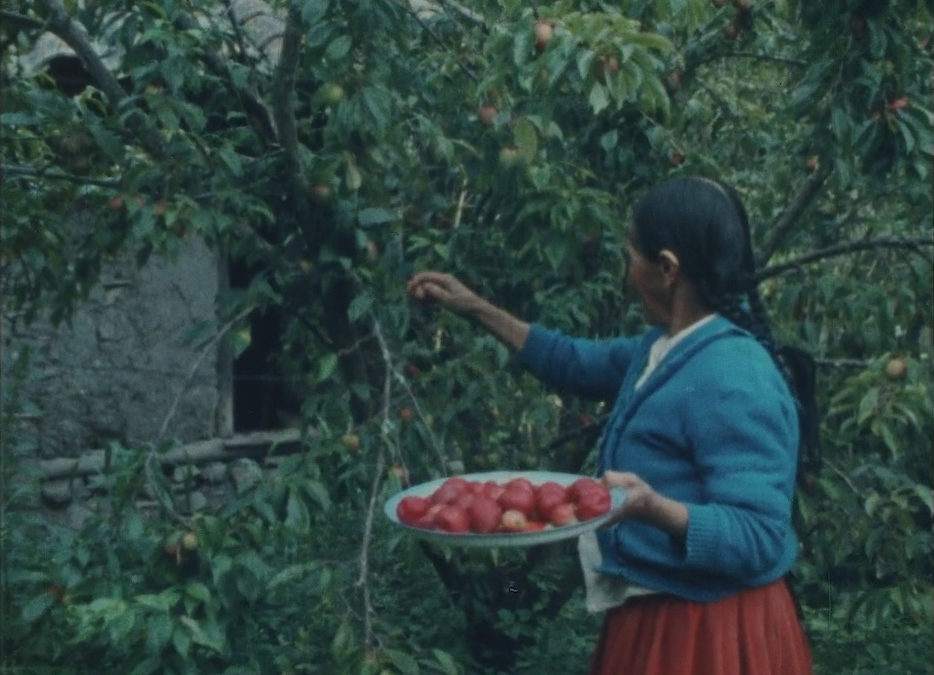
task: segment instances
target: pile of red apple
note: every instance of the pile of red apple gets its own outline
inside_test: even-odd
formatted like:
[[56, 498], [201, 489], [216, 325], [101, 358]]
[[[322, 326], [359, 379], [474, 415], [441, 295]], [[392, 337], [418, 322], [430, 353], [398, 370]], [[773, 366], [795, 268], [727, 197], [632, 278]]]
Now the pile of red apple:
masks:
[[538, 531], [550, 527], [558, 527], [596, 518], [608, 512], [611, 504], [610, 494], [607, 487], [595, 479], [582, 477], [567, 486], [551, 481], [536, 485], [521, 476], [504, 483], [493, 481], [473, 481], [457, 475], [447, 479], [428, 497], [408, 495], [399, 501], [396, 512], [400, 522], [409, 526], [452, 533], [509, 533]]

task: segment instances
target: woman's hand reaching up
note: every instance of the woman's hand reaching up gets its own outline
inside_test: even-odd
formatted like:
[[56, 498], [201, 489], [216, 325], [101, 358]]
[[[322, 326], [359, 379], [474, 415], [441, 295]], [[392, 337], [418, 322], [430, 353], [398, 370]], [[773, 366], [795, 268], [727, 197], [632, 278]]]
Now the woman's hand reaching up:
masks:
[[416, 274], [408, 281], [406, 288], [407, 292], [418, 300], [433, 300], [450, 310], [462, 315], [469, 315], [478, 311], [484, 301], [455, 277], [449, 274], [432, 271], [424, 271]]

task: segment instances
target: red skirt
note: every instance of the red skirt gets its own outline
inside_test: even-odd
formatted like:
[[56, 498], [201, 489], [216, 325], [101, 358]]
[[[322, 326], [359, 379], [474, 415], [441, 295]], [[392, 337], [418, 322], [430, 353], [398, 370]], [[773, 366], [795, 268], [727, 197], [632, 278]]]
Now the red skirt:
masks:
[[763, 587], [748, 589], [718, 601], [707, 603], [694, 602], [667, 595], [653, 595], [634, 598], [607, 613], [590, 669], [590, 675], [810, 675], [812, 671], [810, 651], [786, 581], [782, 579]]

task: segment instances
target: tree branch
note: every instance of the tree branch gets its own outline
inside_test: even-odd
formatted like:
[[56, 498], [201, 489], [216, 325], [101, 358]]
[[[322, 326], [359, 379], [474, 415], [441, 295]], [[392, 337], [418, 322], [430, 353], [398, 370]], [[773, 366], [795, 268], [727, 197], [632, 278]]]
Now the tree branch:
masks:
[[802, 60], [765, 54], [748, 52], [725, 52], [720, 55], [723, 57], [748, 58], [758, 60], [768, 61], [799, 67], [805, 67], [809, 64]]
[[359, 577], [356, 585], [362, 588], [364, 607], [364, 645], [368, 648], [372, 645], [374, 637], [372, 624], [373, 610], [368, 582], [369, 568], [369, 549], [372, 533], [372, 527], [380, 488], [382, 484], [386, 463], [385, 455], [387, 446], [391, 443], [390, 433], [392, 426], [389, 417], [389, 410], [391, 403], [391, 387], [393, 371], [392, 358], [384, 339], [378, 322], [373, 317], [373, 328], [374, 334], [379, 343], [384, 366], [382, 420], [380, 427], [380, 436], [381, 446], [377, 453], [377, 463], [373, 480], [367, 512], [364, 525], [363, 540], [359, 556]]
[[[410, 14], [426, 33], [446, 51], [453, 53], [453, 51], [447, 43], [435, 32], [427, 25], [409, 3], [405, 3], [407, 10]], [[461, 71], [475, 82], [479, 81], [478, 76], [469, 69], [458, 58], [457, 64]]]
[[144, 112], [134, 105], [128, 105], [129, 98], [116, 78], [105, 65], [94, 49], [85, 28], [69, 16], [60, 0], [37, 0], [38, 7], [45, 13], [50, 31], [69, 45], [83, 62], [87, 71], [115, 109], [129, 108], [130, 112], [124, 117], [126, 126], [138, 137], [146, 151], [157, 160], [166, 159], [167, 153], [163, 138], [149, 123]]
[[44, 27], [43, 22], [28, 16], [18, 13], [4, 10], [0, 10], [0, 18], [5, 23], [9, 25], [11, 24], [30, 29], [39, 29]]
[[479, 27], [485, 32], [489, 32], [490, 28], [484, 17], [470, 9], [453, 0], [439, 0], [439, 3], [446, 9], [451, 9], [461, 17], [473, 23]]
[[294, 109], [295, 95], [294, 91], [296, 70], [298, 63], [303, 24], [300, 10], [296, 1], [290, 3], [286, 18], [281, 56], [274, 73], [272, 87], [274, 120], [279, 136], [279, 142], [284, 152], [293, 194], [300, 222], [305, 223], [308, 219], [309, 210], [307, 186], [298, 151], [299, 144]]
[[[229, 71], [225, 62], [218, 54], [206, 48], [202, 53], [205, 63], [212, 72], [222, 78], [241, 101], [247, 114], [247, 118], [251, 125], [264, 142], [271, 143], [276, 140], [276, 132], [273, 127], [272, 116], [265, 104], [261, 99], [256, 91], [251, 88], [241, 89], [235, 86], [229, 75]], [[180, 11], [176, 16], [176, 21], [181, 28], [188, 30], [197, 29], [197, 24], [191, 16]], [[239, 32], [239, 27], [231, 16], [231, 21], [235, 31]]]
[[120, 183], [116, 180], [112, 180], [94, 179], [83, 176], [61, 172], [48, 172], [40, 168], [22, 165], [1, 165], [0, 170], [5, 176], [14, 177], [20, 176], [40, 178], [44, 180], [59, 180], [88, 185], [94, 185], [102, 187], [119, 187]]
[[819, 167], [817, 171], [808, 178], [790, 204], [771, 227], [771, 236], [757, 263], [758, 268], [764, 267], [780, 246], [787, 235], [796, 224], [800, 215], [818, 194], [824, 182], [831, 172], [829, 163]]
[[834, 245], [794, 259], [767, 267], [758, 271], [756, 275], [756, 281], [760, 282], [768, 278], [774, 277], [801, 266], [825, 259], [859, 251], [887, 248], [903, 248], [917, 251], [920, 246], [934, 246], [934, 239], [920, 237], [916, 238], [880, 238]]

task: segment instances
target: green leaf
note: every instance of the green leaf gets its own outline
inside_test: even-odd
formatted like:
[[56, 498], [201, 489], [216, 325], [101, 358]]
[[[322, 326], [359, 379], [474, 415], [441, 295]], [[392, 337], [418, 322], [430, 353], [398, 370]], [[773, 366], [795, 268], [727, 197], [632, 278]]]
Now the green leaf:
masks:
[[310, 516], [307, 507], [295, 488], [291, 488], [287, 502], [285, 524], [300, 533], [304, 533], [308, 531], [310, 527]]
[[23, 620], [27, 623], [31, 623], [37, 620], [49, 610], [54, 603], [54, 599], [51, 593], [44, 592], [39, 595], [34, 597], [27, 603], [23, 609], [22, 616]]
[[358, 191], [362, 186], [362, 176], [354, 161], [350, 159], [346, 162], [345, 173], [345, 182], [348, 188], [352, 191]]
[[352, 41], [349, 35], [342, 35], [330, 42], [325, 51], [326, 58], [334, 61], [338, 61], [344, 58], [349, 52], [352, 46]]
[[161, 659], [156, 656], [151, 656], [138, 663], [129, 673], [129, 675], [150, 675], [150, 674], [158, 671], [161, 666]]
[[200, 582], [190, 582], [185, 589], [185, 593], [189, 596], [198, 600], [204, 603], [208, 603], [211, 598], [211, 593], [207, 586]]
[[331, 642], [331, 654], [336, 661], [340, 661], [355, 648], [355, 637], [351, 626], [345, 621], [340, 624], [336, 631]]
[[525, 117], [521, 117], [515, 122], [514, 135], [515, 143], [521, 157], [527, 162], [532, 162], [537, 154], [538, 146], [538, 136], [534, 125]]
[[190, 630], [191, 635], [191, 639], [194, 643], [212, 650], [220, 654], [225, 654], [225, 646], [223, 638], [220, 634], [216, 623], [209, 619], [205, 620], [204, 624], [189, 616], [181, 616], [179, 620]]
[[927, 508], [931, 516], [934, 516], [934, 492], [930, 486], [918, 483], [913, 484], [913, 492], [920, 498]]
[[273, 590], [280, 586], [287, 585], [291, 585], [298, 580], [306, 576], [319, 570], [320, 564], [316, 561], [311, 562], [293, 564], [281, 570], [272, 577], [267, 586], [267, 590]]
[[408, 654], [399, 650], [387, 649], [385, 652], [395, 667], [404, 675], [418, 675], [419, 669], [417, 662]]
[[306, 25], [310, 28], [314, 28], [317, 23], [325, 16], [328, 8], [329, 0], [304, 0], [299, 4], [301, 9], [301, 15]]
[[606, 88], [599, 83], [594, 83], [590, 91], [588, 98], [588, 102], [594, 114], [598, 114], [609, 105], [609, 100]]
[[432, 649], [433, 654], [445, 675], [460, 675], [462, 671], [458, 666], [452, 656], [448, 653], [439, 649]]
[[364, 227], [398, 221], [401, 217], [400, 211], [375, 207], [369, 207], [360, 210], [357, 216], [357, 220], [360, 225]]
[[338, 358], [336, 353], [328, 353], [318, 361], [317, 377], [317, 381], [320, 382], [325, 380], [331, 376], [336, 370], [338, 365]]
[[31, 126], [41, 124], [42, 118], [33, 114], [18, 112], [7, 112], [0, 114], [0, 125], [9, 126]]
[[161, 613], [151, 615], [147, 622], [147, 634], [146, 647], [148, 651], [159, 653], [167, 645], [173, 635], [174, 627], [171, 617], [167, 614]]
[[177, 624], [171, 638], [172, 644], [175, 649], [183, 659], [187, 659], [192, 642], [190, 631]]
[[238, 154], [230, 146], [225, 144], [219, 148], [218, 155], [231, 174], [234, 176], [239, 176], [242, 172], [242, 162]]
[[320, 506], [324, 510], [330, 509], [331, 505], [331, 499], [327, 489], [323, 484], [318, 481], [312, 480], [306, 480], [302, 483], [302, 487], [308, 496]]
[[166, 612], [170, 611], [180, 598], [178, 591], [174, 589], [169, 589], [158, 594], [143, 594], [139, 595], [134, 598], [137, 603], [145, 607], [161, 612]]
[[870, 417], [875, 414], [879, 398], [879, 388], [873, 387], [866, 392], [861, 399], [858, 407], [857, 420], [858, 424], [862, 424]]
[[367, 314], [373, 304], [373, 296], [369, 293], [363, 293], [352, 300], [348, 308], [348, 317], [351, 322], [355, 322]]

